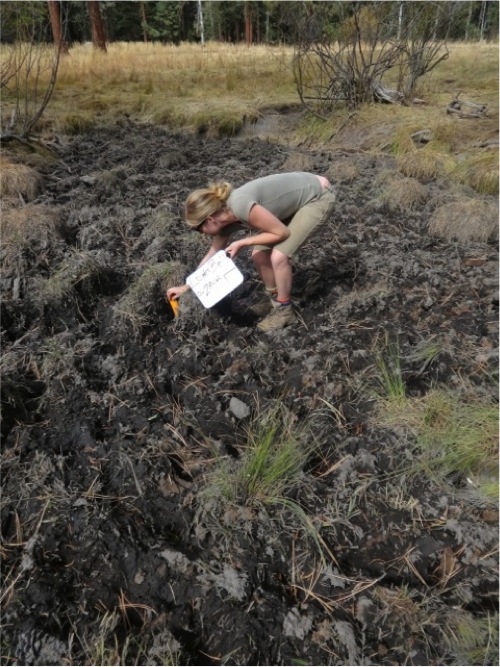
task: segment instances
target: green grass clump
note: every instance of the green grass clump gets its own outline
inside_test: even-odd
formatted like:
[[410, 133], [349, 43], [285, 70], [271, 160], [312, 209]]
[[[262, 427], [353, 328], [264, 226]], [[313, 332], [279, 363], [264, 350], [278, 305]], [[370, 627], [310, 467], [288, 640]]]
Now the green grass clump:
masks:
[[423, 446], [425, 456], [431, 468], [438, 469], [445, 474], [452, 474], [456, 472], [478, 476], [488, 473], [493, 474], [497, 469], [498, 451], [498, 406], [486, 404], [478, 401], [464, 402], [455, 395], [442, 390], [434, 390], [427, 394], [420, 410], [419, 439]]
[[247, 511], [254, 512], [262, 520], [279, 521], [284, 525], [304, 533], [313, 543], [322, 561], [326, 563], [326, 556], [334, 558], [304, 508], [288, 495], [303, 477], [305, 464], [316, 446], [307, 426], [297, 427], [292, 416], [281, 405], [253, 422], [248, 429], [246, 442], [241, 457], [237, 460], [219, 459], [207, 479], [207, 485], [200, 495], [201, 501], [197, 518], [203, 522], [208, 519], [214, 523], [211, 529], [226, 531], [226, 512], [232, 516], [248, 516]]
[[386, 342], [384, 349], [376, 352], [375, 357], [375, 363], [378, 373], [376, 380], [379, 388], [376, 392], [377, 397], [385, 403], [396, 404], [403, 402], [406, 398], [406, 386], [402, 375], [401, 358], [398, 340], [394, 342]]
[[498, 405], [471, 398], [467, 400], [457, 393], [442, 389], [434, 389], [421, 397], [405, 399], [399, 396], [397, 400], [381, 402], [379, 415], [383, 423], [404, 426], [414, 433], [420, 449], [419, 460], [415, 467], [415, 471], [424, 470], [434, 478], [445, 480], [467, 477], [473, 489], [477, 489], [479, 496], [493, 500], [498, 499], [498, 430], [499, 416]]
[[61, 133], [73, 136], [75, 135], [84, 134], [94, 128], [96, 124], [96, 118], [90, 115], [76, 114], [69, 114], [61, 119]]
[[[477, 490], [480, 499], [498, 500], [498, 437], [499, 415], [498, 404], [443, 388], [434, 388], [422, 396], [412, 397], [407, 395], [402, 366], [402, 359], [398, 343], [386, 340], [383, 348], [375, 353], [376, 380], [378, 387], [375, 393], [378, 406], [378, 419], [383, 425], [403, 426], [413, 433], [419, 448], [418, 461], [414, 467], [414, 472], [425, 471], [436, 479], [444, 481], [467, 478], [472, 489]], [[440, 355], [440, 348], [434, 340], [418, 348], [409, 359], [422, 363], [422, 371]]]
[[475, 618], [471, 615], [464, 616], [451, 626], [451, 653], [454, 658], [452, 665], [499, 665], [499, 617], [497, 612], [482, 618]]
[[313, 440], [305, 441], [300, 430], [294, 429], [290, 419], [280, 414], [281, 410], [277, 409], [249, 429], [245, 449], [237, 466], [230, 471], [224, 465], [214, 482], [221, 485], [224, 495], [228, 501], [247, 502], [258, 501], [271, 502], [285, 494], [300, 478], [306, 462], [314, 448]]

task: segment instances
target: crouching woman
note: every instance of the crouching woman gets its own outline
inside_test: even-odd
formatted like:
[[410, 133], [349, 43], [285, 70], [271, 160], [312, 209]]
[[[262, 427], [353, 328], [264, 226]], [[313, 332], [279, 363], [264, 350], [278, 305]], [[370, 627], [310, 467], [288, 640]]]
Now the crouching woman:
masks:
[[[319, 225], [329, 218], [334, 208], [335, 196], [333, 188], [325, 177], [305, 172], [292, 172], [261, 177], [236, 188], [225, 182], [212, 183], [206, 188], [193, 191], [188, 197], [185, 204], [185, 219], [188, 226], [197, 231], [212, 237], [211, 247], [201, 261], [199, 267], [222, 248], [233, 259], [242, 248], [252, 246], [252, 260], [264, 284], [266, 297], [252, 309], [258, 314], [267, 315], [257, 326], [261, 331], [270, 331], [287, 326], [296, 320], [291, 301], [292, 285], [292, 270], [291, 259]], [[167, 292], [168, 299], [177, 299], [190, 288], [186, 285], [170, 287]], [[231, 235], [243, 229], [249, 233], [246, 237], [231, 242]]]

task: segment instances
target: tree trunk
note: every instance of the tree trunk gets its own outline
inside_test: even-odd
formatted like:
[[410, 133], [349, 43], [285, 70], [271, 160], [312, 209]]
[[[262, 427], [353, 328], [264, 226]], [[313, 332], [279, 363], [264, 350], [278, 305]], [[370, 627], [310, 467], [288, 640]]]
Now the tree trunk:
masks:
[[403, 2], [401, 1], [399, 2], [398, 15], [398, 24], [397, 37], [397, 41], [400, 41], [402, 32], [403, 16]]
[[485, 38], [485, 34], [487, 22], [487, 18], [488, 8], [489, 2], [488, 4], [487, 0], [482, 0], [481, 10], [480, 17], [480, 41], [483, 42]]
[[59, 0], [48, 0], [48, 6], [53, 39], [54, 43], [60, 52], [62, 54], [67, 55], [69, 52], [68, 45], [64, 39], [61, 20], [61, 10]]
[[245, 2], [244, 6], [245, 26], [245, 37], [246, 45], [249, 46], [251, 45], [253, 40], [252, 27], [252, 16], [251, 7], [249, 2]]
[[92, 42], [95, 48], [97, 48], [107, 53], [105, 32], [101, 17], [100, 8], [98, 0], [89, 0], [87, 2], [91, 24]]
[[143, 29], [143, 33], [144, 43], [148, 43], [147, 19], [146, 12], [146, 3], [143, 1], [141, 1], [140, 4], [141, 20]]
[[201, 45], [203, 46], [205, 42], [204, 29], [204, 20], [203, 11], [202, 0], [198, 0], [197, 4], [198, 12], [198, 17], [197, 15]]

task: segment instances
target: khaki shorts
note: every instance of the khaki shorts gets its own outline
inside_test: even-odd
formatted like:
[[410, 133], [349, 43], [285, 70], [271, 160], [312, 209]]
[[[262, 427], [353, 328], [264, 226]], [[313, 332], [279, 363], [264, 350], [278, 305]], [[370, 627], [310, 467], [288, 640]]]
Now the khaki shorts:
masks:
[[330, 185], [324, 189], [322, 196], [318, 199], [310, 202], [297, 211], [291, 219], [287, 226], [290, 231], [290, 236], [284, 241], [275, 245], [255, 245], [253, 250], [272, 250], [275, 248], [290, 258], [301, 247], [318, 226], [326, 220], [333, 211], [336, 199], [334, 187]]

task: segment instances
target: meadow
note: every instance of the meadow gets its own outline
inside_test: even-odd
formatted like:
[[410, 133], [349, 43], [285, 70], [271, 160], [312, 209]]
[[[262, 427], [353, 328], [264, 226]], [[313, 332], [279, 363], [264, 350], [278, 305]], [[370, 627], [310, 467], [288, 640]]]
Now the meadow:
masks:
[[[299, 103], [292, 73], [293, 50], [280, 46], [115, 44], [104, 54], [87, 45], [74, 45], [61, 61], [54, 92], [32, 140], [2, 144], [2, 456], [2, 664], [171, 665], [177, 664], [486, 665], [498, 661], [498, 44], [450, 44], [450, 57], [420, 82], [418, 106], [367, 104], [352, 112], [339, 105], [327, 119], [306, 112]], [[246, 281], [216, 308], [204, 310], [192, 294], [181, 298], [176, 318], [164, 298], [166, 288], [190, 272], [207, 247], [202, 235], [183, 232], [182, 205], [188, 191], [209, 179], [228, 178], [237, 183], [269, 173], [303, 169], [327, 175], [337, 188], [338, 204], [334, 215], [294, 260], [294, 297], [299, 323], [269, 337], [259, 333], [249, 307], [260, 298], [261, 287], [246, 254], [237, 257]], [[445, 111], [455, 96], [488, 106], [483, 118], [460, 118]], [[43, 89], [48, 72], [26, 77], [29, 94]], [[11, 89], [2, 96], [2, 115], [7, 119], [16, 100]]]

